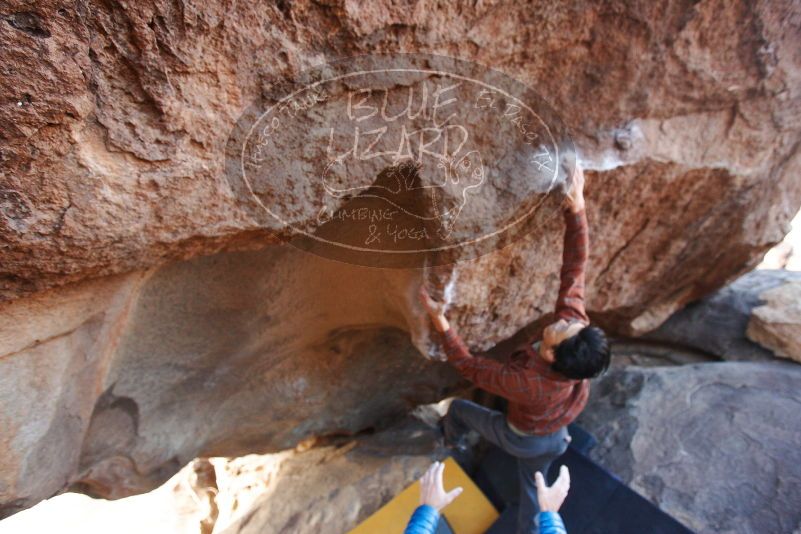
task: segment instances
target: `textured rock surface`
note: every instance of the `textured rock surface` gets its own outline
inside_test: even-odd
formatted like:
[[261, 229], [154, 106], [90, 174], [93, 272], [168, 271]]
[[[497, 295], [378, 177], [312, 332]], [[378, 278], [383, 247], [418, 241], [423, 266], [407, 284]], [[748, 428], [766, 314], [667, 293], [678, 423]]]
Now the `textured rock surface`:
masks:
[[[731, 284], [704, 298], [688, 305], [673, 315], [658, 329], [645, 335], [645, 339], [671, 344], [678, 347], [690, 347], [727, 360], [770, 360], [774, 358], [771, 344], [762, 343], [746, 332], [752, 328], [759, 329], [758, 325], [750, 326], [756, 320], [754, 316], [765, 302], [765, 294], [777, 294], [780, 298], [773, 310], [780, 315], [792, 315], [795, 304], [792, 297], [793, 290], [801, 281], [801, 273], [781, 270], [757, 270], [743, 276]], [[767, 320], [769, 307], [760, 312]], [[781, 328], [780, 324], [774, 324], [765, 328]], [[792, 335], [792, 327], [788, 326], [787, 334]]]
[[312, 436], [355, 433], [402, 414], [418, 404], [441, 399], [456, 375], [446, 364], [430, 362], [421, 357], [402, 328], [412, 319], [404, 317], [421, 273], [405, 273], [418, 280], [399, 280], [396, 272], [363, 268], [317, 258], [283, 245], [258, 251], [230, 253], [174, 264], [143, 275], [137, 274], [71, 288], [69, 292], [6, 303], [0, 328], [7, 357], [0, 359], [0, 393], [4, 434], [0, 491], [8, 514], [68, 487], [112, 499], [153, 489], [195, 456], [229, 456], [286, 449]]
[[801, 422], [797, 416], [801, 393], [801, 367], [791, 363], [726, 362], [691, 365], [674, 368], [632, 368], [611, 373], [594, 389], [588, 408], [578, 421], [599, 438], [599, 444], [591, 453], [596, 459], [666, 511], [699, 533], [741, 533], [758, 531], [791, 532], [801, 525], [801, 514], [797, 498], [801, 488]]
[[[0, 523], [0, 531], [4, 534], [26, 534], [32, 532], [48, 532], [56, 530], [64, 534], [100, 534], [112, 530], [121, 534], [139, 534], [146, 531], [155, 534], [211, 534], [219, 516], [215, 500], [216, 494], [225, 492], [223, 498], [231, 496], [230, 488], [207, 477], [215, 474], [207, 460], [197, 460], [182, 469], [163, 485], [148, 493], [114, 501], [95, 499], [76, 493], [66, 493], [41, 502], [36, 506], [13, 516]], [[261, 476], [260, 483], [256, 489], [263, 491], [274, 479], [274, 475], [280, 463], [273, 455], [251, 455], [239, 461], [249, 462], [248, 466]]]
[[801, 275], [783, 285], [765, 291], [759, 295], [763, 303], [753, 310], [746, 333], [750, 339], [772, 350], [775, 354], [801, 362]]
[[[408, 427], [380, 433], [344, 446], [339, 450], [328, 448], [310, 451], [304, 455], [290, 458], [282, 465], [272, 492], [257, 499], [248, 513], [223, 530], [225, 534], [257, 534], [265, 532], [291, 532], [301, 534], [336, 534], [349, 531], [422, 475], [434, 459], [442, 459], [442, 451], [436, 448], [432, 430], [419, 424], [414, 427]], [[319, 466], [310, 470], [308, 465]]]
[[[222, 173], [224, 144], [238, 114], [270, 86], [291, 78], [302, 68], [334, 58], [370, 52], [414, 51], [448, 54], [491, 65], [532, 86], [556, 108], [572, 131], [590, 167], [603, 171], [590, 177], [591, 218], [596, 241], [592, 264], [593, 310], [603, 312], [605, 321], [642, 330], [655, 326], [681, 303], [717, 286], [756, 261], [760, 252], [781, 239], [801, 200], [798, 152], [801, 99], [798, 5], [791, 0], [776, 0], [755, 6], [750, 2], [659, 2], [599, 5], [538, 3], [525, 5], [483, 2], [472, 5], [338, 1], [283, 4], [192, 2], [99, 3], [81, 2], [67, 8], [56, 2], [4, 2], [0, 30], [5, 101], [0, 109], [3, 170], [3, 295], [7, 298], [70, 281], [149, 266], [164, 260], [275, 241], [277, 228], [254, 227], [237, 204]], [[513, 332], [542, 311], [535, 307], [550, 282], [529, 272], [553, 268], [558, 256], [544, 230], [499, 258], [467, 268], [486, 269], [488, 263], [524, 274], [501, 283], [490, 301]]]
[[[491, 65], [536, 88], [562, 115], [590, 167], [588, 193], [594, 246], [590, 263], [588, 305], [595, 319], [621, 332], [654, 328], [675, 309], [751, 267], [772, 243], [778, 242], [801, 201], [799, 9], [796, 2], [653, 2], [630, 4], [475, 3], [303, 2], [267, 4], [206, 2], [62, 3], [7, 1], [0, 5], [0, 162], [0, 245], [3, 251], [0, 321], [0, 511], [6, 515], [70, 486], [110, 498], [152, 489], [197, 454], [237, 454], [290, 447], [310, 435], [356, 432], [414, 405], [441, 397], [454, 375], [418, 356], [431, 340], [411, 304], [421, 273], [360, 268], [324, 261], [283, 246], [247, 253], [286, 237], [278, 227], [255, 225], [238, 204], [222, 172], [226, 138], [241, 111], [273, 85], [290, 79], [307, 66], [368, 51], [409, 51], [448, 54]], [[545, 314], [552, 306], [558, 281], [561, 224], [555, 215], [536, 233], [495, 254], [443, 270], [440, 281], [457, 281], [449, 313], [471, 346], [488, 348]], [[210, 256], [164, 265], [166, 260]]]
[[442, 459], [443, 450], [437, 447], [435, 433], [428, 427], [412, 420], [406, 421], [377, 433], [314, 448], [266, 455], [249, 455], [235, 459], [221, 458], [197, 459], [185, 467], [162, 486], [147, 494], [114, 501], [95, 500], [73, 493], [58, 496], [0, 523], [2, 534], [23, 534], [49, 531], [55, 528], [66, 534], [100, 534], [112, 530], [121, 534], [139, 534], [146, 531], [154, 534], [289, 533], [341, 534], [348, 531], [418, 478], [434, 459]]

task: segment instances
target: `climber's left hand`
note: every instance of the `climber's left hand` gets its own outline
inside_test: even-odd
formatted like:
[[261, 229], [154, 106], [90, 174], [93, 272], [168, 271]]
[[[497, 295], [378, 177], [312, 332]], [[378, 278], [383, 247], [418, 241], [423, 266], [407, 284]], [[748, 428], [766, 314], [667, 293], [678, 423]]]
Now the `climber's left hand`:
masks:
[[443, 305], [432, 298], [423, 284], [421, 286], [419, 292], [419, 298], [424, 307], [429, 315], [437, 330], [444, 333], [449, 329], [449, 324], [443, 313]]

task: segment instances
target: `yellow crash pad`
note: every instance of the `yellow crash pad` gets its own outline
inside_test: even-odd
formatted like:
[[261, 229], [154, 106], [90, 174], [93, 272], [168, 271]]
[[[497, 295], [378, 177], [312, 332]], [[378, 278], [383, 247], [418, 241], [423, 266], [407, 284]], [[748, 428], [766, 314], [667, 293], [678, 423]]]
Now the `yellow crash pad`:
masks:
[[[482, 534], [498, 519], [498, 512], [481, 491], [451, 457], [444, 462], [445, 466], [443, 475], [445, 491], [449, 491], [458, 486], [463, 487], [463, 492], [456, 500], [443, 510], [443, 514], [447, 519], [455, 534]], [[420, 494], [420, 483], [418, 481], [407, 488], [350, 532], [349, 534], [402, 534], [413, 512], [419, 504]]]

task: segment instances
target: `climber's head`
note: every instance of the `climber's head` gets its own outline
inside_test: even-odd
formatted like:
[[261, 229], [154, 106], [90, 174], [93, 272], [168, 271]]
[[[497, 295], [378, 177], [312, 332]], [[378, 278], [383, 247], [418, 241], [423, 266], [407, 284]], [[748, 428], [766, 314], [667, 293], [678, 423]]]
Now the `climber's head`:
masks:
[[550, 362], [553, 370], [569, 378], [576, 379], [594, 378], [600, 375], [608, 368], [610, 361], [610, 348], [604, 332], [595, 326], [591, 326], [579, 321], [569, 321], [561, 319], [544, 329], [541, 350], [542, 357]]

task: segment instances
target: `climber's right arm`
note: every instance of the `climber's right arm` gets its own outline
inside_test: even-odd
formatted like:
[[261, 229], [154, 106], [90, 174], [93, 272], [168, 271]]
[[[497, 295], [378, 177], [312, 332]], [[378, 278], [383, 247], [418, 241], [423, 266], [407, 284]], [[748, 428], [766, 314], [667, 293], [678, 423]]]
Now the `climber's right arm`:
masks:
[[503, 364], [490, 358], [473, 356], [463, 341], [449, 324], [441, 311], [441, 307], [431, 298], [423, 286], [420, 292], [420, 298], [437, 330], [442, 334], [444, 341], [443, 345], [448, 362], [452, 364], [462, 376], [484, 390], [511, 400], [519, 400], [529, 402], [539, 397], [539, 385], [541, 381], [531, 381], [527, 379], [524, 369], [514, 362]]
[[555, 311], [556, 319], [576, 320], [586, 323], [590, 322], [585, 311], [584, 293], [586, 264], [588, 259], [589, 245], [588, 228], [583, 191], [584, 187], [584, 174], [582, 168], [577, 164], [573, 175], [571, 189], [566, 198], [566, 204], [564, 208], [565, 233], [563, 240], [563, 261], [560, 276], [560, 286]]

